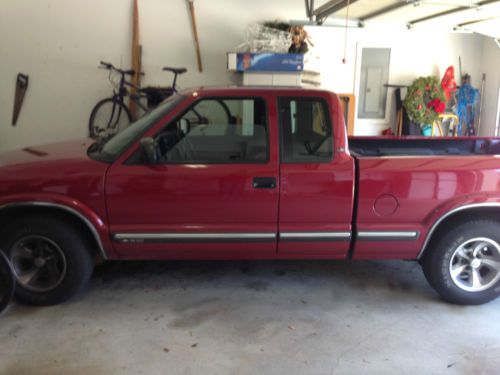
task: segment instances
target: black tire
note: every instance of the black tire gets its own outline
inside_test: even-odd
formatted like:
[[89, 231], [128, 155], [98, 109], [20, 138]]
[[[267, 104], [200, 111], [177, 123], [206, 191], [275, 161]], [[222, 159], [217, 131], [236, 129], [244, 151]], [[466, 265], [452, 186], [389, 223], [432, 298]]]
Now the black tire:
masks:
[[12, 300], [15, 288], [15, 281], [13, 272], [10, 263], [1, 250], [0, 252], [0, 314], [6, 309], [11, 300]]
[[130, 124], [132, 120], [132, 117], [128, 108], [123, 103], [111, 98], [106, 98], [96, 104], [91, 113], [89, 121], [89, 136], [94, 139], [98, 137], [100, 133], [107, 131], [114, 133], [120, 132]]
[[11, 263], [16, 281], [15, 298], [23, 303], [34, 305], [50, 305], [63, 302], [77, 294], [87, 286], [93, 271], [94, 263], [83, 238], [71, 225], [58, 218], [42, 216], [32, 216], [17, 219], [5, 227], [0, 234], [1, 248]]
[[485, 219], [464, 222], [460, 223], [437, 238], [426, 251], [421, 261], [424, 274], [429, 283], [443, 299], [451, 303], [463, 305], [480, 305], [493, 300], [500, 295], [500, 222]]

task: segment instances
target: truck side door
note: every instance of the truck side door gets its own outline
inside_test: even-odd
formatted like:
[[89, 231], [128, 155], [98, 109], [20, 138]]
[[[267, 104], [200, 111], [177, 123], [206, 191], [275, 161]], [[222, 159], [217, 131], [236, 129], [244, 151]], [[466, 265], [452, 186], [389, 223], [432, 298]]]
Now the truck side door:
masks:
[[115, 163], [108, 172], [106, 186], [109, 220], [115, 248], [123, 258], [151, 258], [158, 259], [254, 257], [273, 256], [277, 251], [278, 178], [277, 132], [269, 127], [268, 115], [270, 110], [276, 111], [274, 104], [270, 109], [266, 98], [262, 97], [198, 97], [186, 110], [175, 118], [156, 125], [152, 136], [158, 146], [158, 164], [147, 165], [140, 161], [137, 153], [122, 163]]
[[280, 153], [280, 180], [279, 231], [278, 253], [282, 255], [315, 257], [313, 255], [337, 258], [346, 257], [350, 246], [353, 205], [354, 173], [354, 161], [346, 151], [346, 136], [342, 118], [339, 111], [339, 101], [334, 95], [312, 94], [306, 96], [288, 97], [278, 97], [278, 104], [281, 146]]

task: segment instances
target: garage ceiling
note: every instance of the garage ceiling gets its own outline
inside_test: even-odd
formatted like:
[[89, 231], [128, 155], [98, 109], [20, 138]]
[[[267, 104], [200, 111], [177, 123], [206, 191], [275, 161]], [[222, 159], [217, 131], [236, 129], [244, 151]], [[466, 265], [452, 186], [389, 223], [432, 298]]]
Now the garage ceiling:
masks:
[[348, 18], [352, 21], [357, 21], [361, 27], [371, 24], [406, 24], [409, 28], [426, 27], [454, 30], [475, 31], [496, 38], [500, 38], [500, 0], [349, 0], [336, 0], [322, 1], [306, 0], [306, 11], [311, 21], [314, 21], [319, 24], [323, 24], [328, 17], [337, 18], [345, 18], [348, 8]]

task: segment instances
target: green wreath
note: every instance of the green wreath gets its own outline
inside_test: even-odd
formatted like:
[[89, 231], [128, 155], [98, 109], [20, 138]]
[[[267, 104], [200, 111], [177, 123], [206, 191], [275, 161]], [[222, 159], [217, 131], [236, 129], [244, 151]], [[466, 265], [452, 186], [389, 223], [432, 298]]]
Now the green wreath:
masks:
[[444, 112], [446, 105], [444, 92], [438, 79], [432, 76], [420, 77], [413, 81], [412, 85], [409, 88], [405, 99], [403, 103], [408, 115], [411, 120], [421, 124], [431, 124], [438, 119], [439, 114]]

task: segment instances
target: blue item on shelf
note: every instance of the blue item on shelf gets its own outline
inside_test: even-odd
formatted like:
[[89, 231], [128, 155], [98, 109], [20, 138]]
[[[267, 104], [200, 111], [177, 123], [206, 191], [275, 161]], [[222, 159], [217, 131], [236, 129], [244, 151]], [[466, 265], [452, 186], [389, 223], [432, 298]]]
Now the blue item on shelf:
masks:
[[456, 114], [458, 115], [459, 119], [458, 127], [457, 132], [459, 135], [463, 134], [463, 127], [467, 128], [466, 135], [474, 135], [475, 133], [474, 125], [475, 119], [475, 110], [478, 99], [479, 94], [478, 90], [469, 85], [464, 85], [460, 87], [457, 96], [457, 107]]
[[237, 60], [236, 69], [241, 72], [245, 71], [290, 72], [299, 72], [303, 71], [304, 56], [302, 54], [274, 53], [237, 53]]

